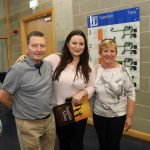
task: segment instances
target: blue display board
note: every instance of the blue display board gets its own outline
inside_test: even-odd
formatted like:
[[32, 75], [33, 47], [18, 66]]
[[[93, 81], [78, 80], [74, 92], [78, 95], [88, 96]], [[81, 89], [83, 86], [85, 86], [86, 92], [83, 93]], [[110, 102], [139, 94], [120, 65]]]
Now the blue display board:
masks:
[[88, 28], [91, 28], [96, 27], [109, 25], [120, 24], [125, 23], [136, 22], [140, 20], [139, 8], [137, 6], [136, 8], [132, 8], [123, 10], [120, 10], [112, 12], [105, 13], [91, 16], [88, 16]]
[[130, 72], [131, 72], [134, 83], [135, 86], [137, 90], [140, 88], [140, 11], [139, 7], [134, 7], [136, 8], [132, 8], [121, 10], [90, 16], [88, 16], [88, 21], [87, 19], [88, 25], [88, 41], [90, 53], [91, 58], [94, 64], [98, 63], [99, 58], [98, 53], [98, 45], [101, 41], [102, 39], [107, 38], [112, 38], [116, 40], [118, 47], [117, 61], [119, 62], [128, 68], [129, 68]]

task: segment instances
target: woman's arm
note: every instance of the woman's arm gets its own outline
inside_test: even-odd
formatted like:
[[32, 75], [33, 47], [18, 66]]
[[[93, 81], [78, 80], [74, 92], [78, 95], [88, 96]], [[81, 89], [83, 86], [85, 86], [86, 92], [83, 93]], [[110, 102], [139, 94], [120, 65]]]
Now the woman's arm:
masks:
[[51, 54], [44, 58], [45, 62], [46, 61], [50, 64], [52, 65], [52, 70], [54, 71], [58, 64], [59, 64], [61, 56], [60, 58], [59, 54]]
[[131, 75], [128, 69], [124, 68], [125, 70], [124, 72], [126, 76], [124, 77], [126, 77], [125, 82], [125, 91], [127, 98], [127, 110], [126, 119], [125, 123], [124, 130], [127, 131], [131, 128], [132, 124], [133, 116], [135, 109], [135, 104], [136, 98], [135, 98], [136, 96], [135, 89], [132, 79]]
[[89, 63], [91, 70], [90, 74], [89, 75], [89, 81], [86, 88], [85, 89], [87, 92], [88, 97], [90, 98], [92, 95], [94, 91], [94, 86], [96, 75], [94, 65], [93, 67], [92, 63]]
[[73, 100], [74, 104], [76, 104], [80, 103], [80, 102], [83, 97], [84, 96], [88, 96], [90, 98], [92, 95], [94, 91], [94, 87], [95, 77], [95, 69], [91, 63], [90, 65], [91, 71], [89, 77], [89, 81], [86, 87], [86, 88], [83, 89], [78, 92], [73, 96]]
[[127, 107], [127, 114], [124, 128], [125, 131], [129, 131], [127, 130], [130, 129], [132, 125], [133, 116], [135, 109], [135, 100], [128, 100]]

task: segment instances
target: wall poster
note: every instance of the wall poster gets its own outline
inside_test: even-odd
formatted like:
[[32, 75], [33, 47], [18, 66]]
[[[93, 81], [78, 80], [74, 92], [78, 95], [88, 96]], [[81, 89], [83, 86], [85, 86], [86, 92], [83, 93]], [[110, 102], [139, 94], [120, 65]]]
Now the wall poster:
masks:
[[100, 14], [95, 15], [91, 16], [88, 16], [88, 44], [91, 58], [94, 64], [94, 65], [98, 63], [99, 58], [98, 51], [98, 43], [100, 43], [102, 39], [107, 38], [111, 38], [116, 40], [118, 46], [117, 61], [128, 68], [131, 72], [134, 83], [136, 90], [140, 90], [140, 12], [139, 7], [134, 7], [136, 8], [132, 8], [121, 10]]

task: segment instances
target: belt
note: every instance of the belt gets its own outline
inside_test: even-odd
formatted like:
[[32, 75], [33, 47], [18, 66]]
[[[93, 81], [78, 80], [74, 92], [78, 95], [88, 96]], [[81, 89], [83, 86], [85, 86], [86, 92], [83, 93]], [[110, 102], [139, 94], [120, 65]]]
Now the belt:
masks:
[[43, 118], [41, 119], [46, 119], [51, 115], [49, 114]]
[[34, 120], [39, 120], [46, 119], [52, 114], [49, 114], [43, 118], [40, 118]]
[[40, 120], [49, 118], [51, 114], [48, 114], [48, 115], [42, 118], [29, 119], [23, 119], [17, 118], [15, 119], [22, 120], [28, 120], [32, 121], [36, 120]]

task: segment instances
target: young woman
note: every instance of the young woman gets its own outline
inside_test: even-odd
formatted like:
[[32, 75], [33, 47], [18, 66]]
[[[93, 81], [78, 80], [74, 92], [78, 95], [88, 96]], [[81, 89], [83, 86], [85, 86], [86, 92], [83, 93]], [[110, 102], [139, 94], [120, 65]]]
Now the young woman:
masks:
[[[70, 97], [72, 97], [72, 99], [73, 103], [77, 104], [81, 102], [82, 97], [86, 95], [91, 96], [94, 90], [93, 85], [94, 87], [95, 72], [93, 67], [89, 60], [89, 55], [86, 37], [85, 37], [84, 33], [80, 30], [75, 30], [71, 32], [70, 32], [66, 39], [66, 40], [60, 55], [56, 54], [52, 54], [45, 58], [45, 60], [49, 62], [52, 66], [53, 70], [53, 84], [54, 100], [58, 106], [59, 105], [65, 103], [66, 99]], [[64, 127], [60, 127], [56, 121], [56, 129], [59, 141], [59, 146], [60, 150], [83, 150], [84, 148], [83, 139], [86, 127], [87, 119], [84, 119], [84, 120], [68, 125]]]
[[132, 119], [135, 105], [135, 90], [134, 86], [132, 82], [131, 76], [129, 72], [125, 67], [120, 64], [118, 64], [115, 60], [117, 53], [117, 46], [116, 42], [112, 39], [103, 39], [99, 46], [99, 55], [101, 56], [102, 60], [102, 64], [99, 64], [96, 68], [96, 73], [95, 90], [96, 94], [95, 98], [94, 109], [93, 119], [96, 132], [98, 136], [100, 146], [100, 150], [120, 150], [120, 146], [119, 146], [122, 133], [124, 129], [127, 130], [131, 127], [132, 123]]

